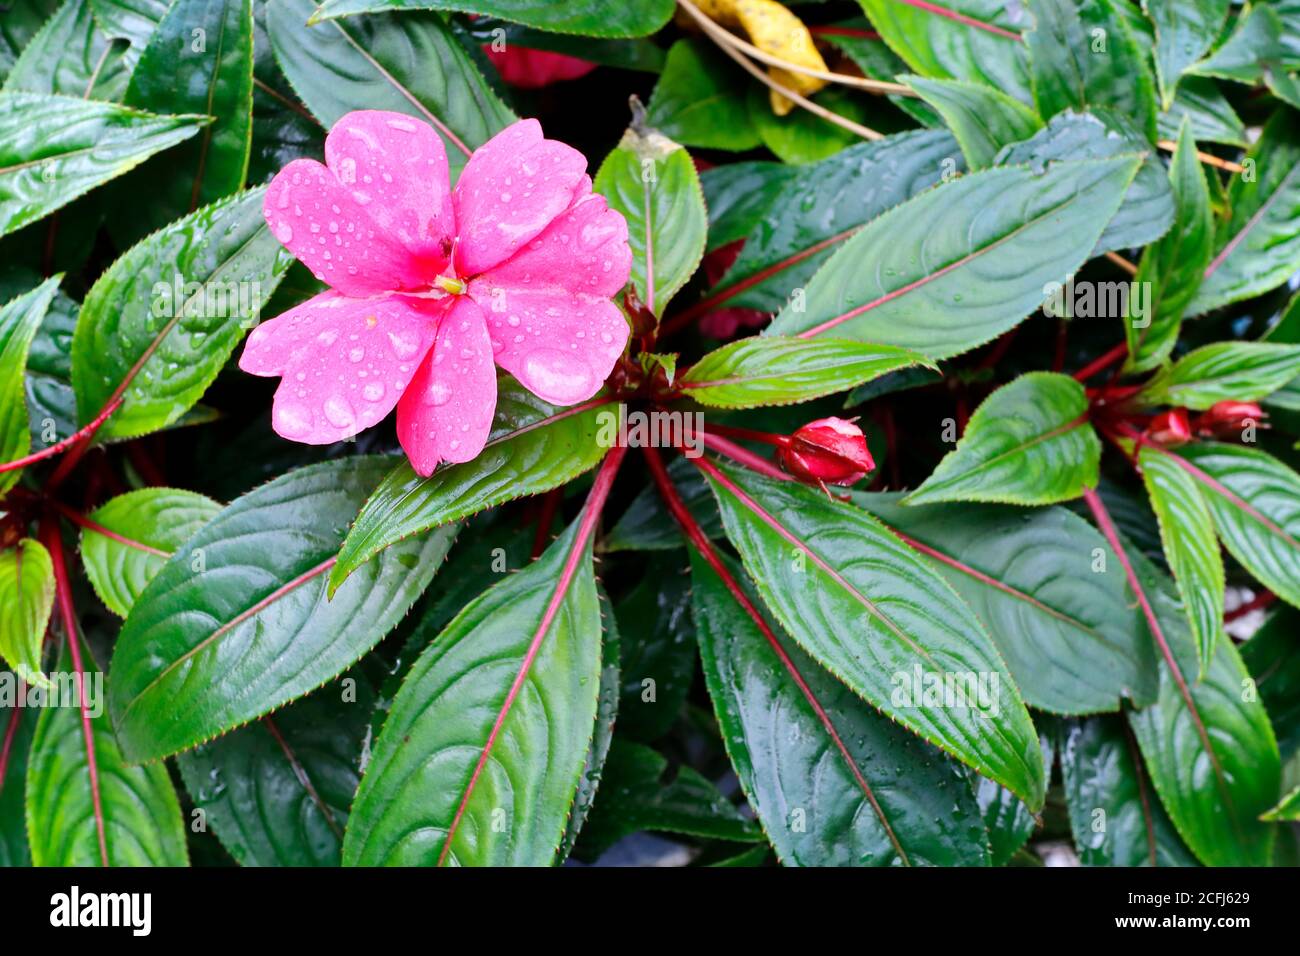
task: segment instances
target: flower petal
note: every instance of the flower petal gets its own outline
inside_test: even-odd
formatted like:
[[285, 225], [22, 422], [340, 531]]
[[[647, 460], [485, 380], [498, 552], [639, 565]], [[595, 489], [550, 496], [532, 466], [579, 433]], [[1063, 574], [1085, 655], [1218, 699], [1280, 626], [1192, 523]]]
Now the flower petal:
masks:
[[622, 214], [607, 207], [604, 196], [588, 195], [577, 202], [553, 221], [539, 236], [515, 253], [510, 259], [486, 273], [479, 281], [502, 287], [554, 288], [604, 297], [614, 296], [626, 284], [630, 271], [632, 254], [628, 241], [627, 223]]
[[591, 397], [601, 387], [622, 352], [630, 333], [621, 311], [607, 298], [557, 289], [530, 289], [496, 286], [482, 279], [470, 284], [469, 294], [483, 306], [496, 363], [516, 377], [524, 386], [544, 400], [560, 405], [571, 405]]
[[360, 301], [328, 291], [253, 329], [238, 364], [245, 371], [262, 376], [284, 376], [275, 394], [272, 421], [275, 431], [286, 439], [311, 444], [326, 444], [352, 436], [384, 419], [407, 388], [433, 342], [438, 314], [444, 303], [394, 296]]
[[570, 205], [585, 174], [586, 161], [582, 154], [563, 143], [543, 138], [540, 123], [528, 118], [512, 124], [474, 152], [464, 169], [452, 195], [459, 240], [455, 260], [459, 275], [471, 278], [504, 261], [535, 237]]
[[325, 155], [329, 168], [385, 236], [395, 239], [419, 261], [418, 271], [431, 277], [441, 273], [449, 259], [455, 226], [450, 195], [448, 164], [444, 144], [432, 127], [401, 113], [363, 109], [346, 114], [330, 131], [325, 142]]
[[432, 276], [425, 277], [420, 260], [380, 228], [326, 166], [312, 160], [298, 159], [283, 168], [269, 185], [262, 209], [275, 237], [312, 271], [316, 277], [347, 296], [362, 297], [384, 292], [427, 288]]
[[454, 299], [438, 325], [435, 344], [398, 404], [397, 435], [415, 470], [424, 477], [432, 473], [439, 461], [465, 462], [481, 453], [490, 432], [496, 404], [496, 374], [489, 337], [481, 309], [465, 295]]

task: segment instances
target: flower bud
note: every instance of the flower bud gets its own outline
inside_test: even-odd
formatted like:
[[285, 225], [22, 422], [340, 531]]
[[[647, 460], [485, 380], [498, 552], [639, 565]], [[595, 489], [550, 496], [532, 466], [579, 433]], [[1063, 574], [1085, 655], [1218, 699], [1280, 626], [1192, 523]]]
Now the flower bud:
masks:
[[1178, 408], [1158, 414], [1152, 420], [1145, 433], [1145, 438], [1153, 444], [1169, 447], [1185, 444], [1192, 439], [1192, 433], [1185, 409]]
[[1251, 423], [1258, 425], [1266, 415], [1257, 403], [1228, 400], [1217, 403], [1197, 417], [1195, 424], [1195, 431], [1203, 436], [1229, 437], [1239, 433]]
[[834, 416], [809, 423], [796, 430], [780, 451], [782, 461], [786, 469], [797, 478], [805, 482], [851, 485], [863, 478], [875, 466], [862, 431], [851, 422]]

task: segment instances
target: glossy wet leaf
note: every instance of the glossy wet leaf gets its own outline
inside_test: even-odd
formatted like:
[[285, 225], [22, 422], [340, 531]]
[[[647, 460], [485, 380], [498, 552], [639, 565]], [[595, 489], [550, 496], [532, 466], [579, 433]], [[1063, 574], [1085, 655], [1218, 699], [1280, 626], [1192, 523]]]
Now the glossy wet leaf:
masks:
[[902, 506], [897, 494], [853, 492], [853, 502], [871, 512], [949, 582], [979, 618], [997, 646], [1028, 706], [1055, 713], [1076, 714], [1118, 710], [1125, 698], [1139, 706], [1153, 702], [1156, 691], [1153, 648], [1136, 612], [1126, 596], [1121, 568], [1100, 534], [1082, 519], [1063, 508], [1026, 510], [1007, 506], [956, 504]]
[[185, 143], [165, 159], [147, 165], [137, 176], [162, 185], [140, 192], [144, 208], [134, 211], [142, 219], [133, 225], [142, 234], [209, 203], [241, 190], [245, 182], [251, 145], [254, 41], [252, 0], [197, 0], [173, 5], [152, 36], [132, 74], [124, 100], [127, 105], [156, 112], [180, 112], [201, 114], [214, 118], [201, 135]]
[[642, 0], [633, 4], [617, 0], [567, 0], [563, 4], [546, 0], [325, 0], [318, 17], [346, 17], [360, 13], [421, 9], [454, 11], [488, 15], [549, 31], [606, 37], [633, 37], [652, 33], [669, 21], [673, 8], [672, 0]]
[[185, 542], [137, 599], [121, 632], [113, 658], [110, 704], [124, 750], [136, 761], [182, 751], [284, 705], [336, 676], [377, 643], [401, 618], [430, 581], [451, 544], [454, 527], [400, 544], [367, 566], [327, 600], [325, 586], [349, 517], [393, 463], [388, 457], [372, 456], [338, 460], [294, 470], [236, 500]]
[[[166, 767], [161, 761], [134, 767], [128, 760], [103, 705], [112, 682], [97, 685], [93, 679], [98, 669], [84, 644], [81, 658], [91, 675], [86, 694], [102, 810], [108, 864], [112, 866], [188, 866], [188, 851], [179, 803]], [[74, 705], [41, 709], [28, 761], [26, 791], [27, 821], [34, 866], [101, 866], [101, 853], [91, 788], [81, 709]], [[59, 666], [64, 693], [73, 692], [71, 659], [65, 648]]]
[[1063, 722], [1060, 742], [1062, 775], [1072, 835], [1081, 863], [1086, 866], [1194, 866], [1197, 862], [1182, 842], [1157, 797], [1135, 742], [1122, 717], [1105, 715]]
[[[636, 496], [603, 540], [602, 547], [603, 552], [672, 550], [687, 545], [680, 529], [664, 509], [661, 497], [656, 489], [648, 486]], [[668, 465], [668, 473], [688, 509], [711, 539], [723, 538], [722, 525], [712, 493], [696, 468], [686, 458], [676, 457]]]
[[1161, 370], [1143, 389], [1140, 398], [1150, 404], [1179, 406], [1202, 410], [1222, 401], [1250, 402], [1264, 399], [1300, 375], [1300, 346], [1280, 343], [1236, 341], [1216, 343], [1199, 348], [1179, 358], [1173, 365]]
[[[0, 464], [25, 458], [31, 447], [29, 412], [25, 403], [25, 370], [31, 345], [57, 292], [61, 276], [56, 276], [0, 306]], [[0, 471], [0, 496], [17, 482], [22, 470]]]
[[1186, 609], [1192, 638], [1195, 643], [1202, 673], [1212, 657], [1215, 643], [1221, 639], [1224, 604], [1225, 576], [1211, 512], [1195, 480], [1170, 457], [1149, 448], [1140, 448], [1137, 458], [1153, 509], [1159, 522], [1165, 556]]
[[919, 75], [978, 82], [1003, 91], [1026, 103], [1031, 102], [1030, 79], [1022, 33], [1032, 25], [1022, 8], [1007, 7], [999, 0], [955, 0], [917, 5], [889, 0], [858, 0], [870, 21], [891, 49]]
[[671, 47], [662, 73], [647, 106], [647, 124], [672, 140], [686, 146], [742, 152], [757, 147], [760, 141], [749, 119], [745, 104], [746, 77], [720, 52], [705, 40], [680, 40]]
[[109, 609], [125, 619], [136, 600], [173, 553], [222, 509], [218, 503], [202, 495], [180, 489], [155, 487], [142, 489], [117, 496], [88, 514], [90, 521], [112, 533], [116, 538], [86, 527], [81, 530], [82, 559], [90, 582]]
[[0, 235], [7, 234], [50, 213], [100, 185], [130, 170], [151, 156], [197, 134], [207, 120], [193, 115], [161, 116], [100, 102], [22, 92], [0, 92], [0, 207]]
[[1081, 384], [1059, 373], [1036, 372], [1023, 375], [992, 393], [974, 412], [956, 448], [943, 458], [928, 479], [904, 500], [910, 505], [951, 501], [981, 501], [1026, 504], [1047, 504], [1074, 499], [1097, 484], [1101, 450], [1100, 441], [1087, 418], [1088, 402]]
[[1153, 77], [1138, 43], [1121, 17], [1112, 9], [1112, 0], [1030, 0], [1027, 8], [1036, 25], [1026, 35], [1035, 102], [1042, 117], [1049, 118], [1067, 109], [1082, 111], [1099, 108], [1110, 109], [1133, 120], [1140, 132], [1150, 139], [1155, 137], [1157, 104]]
[[905, 132], [876, 142], [853, 145], [828, 159], [794, 171], [787, 170], [775, 181], [775, 194], [758, 219], [745, 232], [730, 238], [745, 238], [739, 257], [709, 296], [716, 304], [778, 312], [795, 289], [802, 288], [837, 248], [867, 222], [939, 182], [947, 169], [959, 173], [964, 161], [952, 135], [938, 130]]
[[607, 449], [597, 440], [602, 430], [617, 422], [616, 407], [597, 401], [567, 408], [548, 405], [509, 378], [499, 381], [496, 419], [485, 450], [471, 462], [444, 465], [427, 478], [420, 477], [405, 460], [395, 465], [369, 496], [348, 533], [329, 581], [332, 590], [381, 551], [404, 539], [525, 495], [540, 493], [560, 486], [597, 465]]
[[[1128, 716], [1159, 798], [1186, 844], [1206, 865], [1269, 865], [1275, 837], [1270, 827], [1257, 819], [1276, 803], [1280, 782], [1279, 751], [1266, 713], [1256, 694], [1247, 693], [1248, 675], [1231, 641], [1220, 641], [1200, 683], [1193, 683], [1194, 675], [1183, 670], [1181, 684], [1165, 661], [1160, 664], [1160, 691], [1156, 704]], [[1180, 661], [1191, 653], [1191, 640], [1185, 618], [1174, 602], [1157, 605], [1156, 614], [1161, 629]], [[1171, 593], [1173, 584], [1151, 568], [1144, 568], [1149, 590]], [[1145, 559], [1133, 554], [1136, 565], [1146, 565]]]
[[258, 188], [205, 207], [139, 242], [113, 263], [89, 291], [80, 312], [72, 352], [72, 375], [79, 416], [85, 424], [117, 397], [125, 401], [97, 433], [99, 439], [135, 437], [174, 423], [196, 403], [251, 326], [293, 259], [274, 237], [262, 217], [263, 190]]
[[359, 765], [374, 695], [367, 682], [354, 672], [275, 713], [178, 756], [178, 769], [197, 808], [202, 809], [213, 832], [240, 866], [338, 866], [343, 832], [360, 777]]
[[988, 167], [1002, 147], [1030, 138], [1044, 123], [1031, 108], [1000, 91], [988, 86], [953, 80], [939, 80], [912, 76], [905, 80], [922, 98], [940, 113], [960, 144], [968, 166], [973, 169]]
[[629, 127], [616, 149], [606, 157], [594, 178], [593, 188], [607, 198], [610, 208], [620, 212], [628, 222], [629, 242], [633, 254], [630, 282], [641, 302], [656, 315], [662, 315], [671, 299], [693, 275], [704, 252], [708, 220], [697, 173], [687, 150], [651, 129], [643, 132]]
[[1300, 606], [1300, 475], [1267, 453], [1246, 447], [1215, 443], [1198, 443], [1173, 452], [1190, 470], [1214, 516], [1215, 527], [1225, 547], [1254, 577], [1291, 605]]
[[[707, 472], [723, 515], [728, 537], [737, 548], [765, 603], [800, 646], [863, 698], [891, 718], [1016, 792], [1033, 808], [1042, 807], [1044, 774], [1038, 740], [1019, 694], [983, 626], [950, 586], [868, 513], [825, 496], [818, 490], [728, 467]], [[961, 698], [962, 706], [926, 706], [923, 692], [947, 681], [947, 675], [959, 675], [976, 693]], [[983, 690], [969, 681], [984, 680]]]
[[707, 406], [726, 408], [743, 408], [799, 402], [842, 391], [901, 368], [930, 364], [926, 357], [903, 349], [832, 338], [802, 339], [765, 336], [739, 339], [704, 356], [681, 377], [681, 386], [689, 397]]
[[24, 538], [11, 547], [0, 550], [0, 661], [13, 670], [20, 679], [28, 683], [49, 686], [48, 678], [43, 674], [41, 650], [55, 595], [54, 571], [49, 553], [39, 540]]
[[0, 709], [0, 731], [9, 741], [9, 757], [4, 776], [0, 780], [0, 868], [22, 867], [31, 866], [31, 854], [26, 830], [25, 789], [26, 768], [32, 740], [40, 713], [36, 709], [20, 708], [6, 702]]
[[775, 648], [700, 556], [692, 551], [695, 608], [706, 680], [731, 761], [771, 843], [784, 864], [809, 866], [988, 865], [989, 858], [983, 824], [962, 765], [877, 713], [779, 631]]
[[652, 558], [640, 583], [615, 606], [621, 649], [620, 671], [621, 677], [618, 728], [620, 734], [649, 744], [665, 734], [677, 720], [690, 693], [696, 662], [696, 627], [691, 614], [690, 578], [680, 552]]
[[811, 280], [802, 310], [788, 305], [768, 327], [771, 334], [846, 338], [909, 348], [939, 359], [960, 354], [1005, 332], [1042, 304], [1048, 283], [1061, 282], [1087, 259], [1107, 219], [1117, 208], [1138, 166], [1138, 158], [1121, 157], [1108, 160], [1058, 163], [1040, 174], [1028, 168], [993, 168], [954, 179], [881, 215], [844, 243]]
[[1178, 145], [1170, 164], [1169, 179], [1175, 207], [1174, 224], [1167, 234], [1145, 250], [1134, 280], [1137, 289], [1150, 288], [1146, 314], [1136, 316], [1132, 308], [1124, 326], [1130, 354], [1125, 366], [1135, 371], [1147, 370], [1161, 364], [1172, 351], [1180, 333], [1183, 314], [1198, 289], [1213, 250], [1213, 224], [1209, 193], [1188, 122], [1184, 123], [1178, 134]]
[[469, 153], [517, 118], [482, 76], [469, 53], [438, 13], [406, 12], [327, 21], [305, 26], [318, 7], [314, 0], [271, 0], [267, 9], [267, 27], [275, 55], [293, 89], [319, 121], [328, 128], [353, 109], [374, 109], [404, 112], [435, 127], [444, 140], [453, 178], [459, 173]]
[[[363, 779], [346, 832], [343, 856], [346, 865], [548, 865], [555, 859], [587, 755], [597, 708], [601, 666], [601, 624], [588, 538], [579, 541], [576, 524], [527, 569], [505, 578], [468, 605], [419, 658], [395, 699]], [[567, 562], [577, 560], [571, 579], [563, 574]]]
[[1175, 90], [1184, 71], [1200, 59], [1218, 37], [1231, 6], [1230, 0], [1143, 0], [1143, 9], [1154, 23], [1156, 32], [1155, 65], [1163, 106], [1167, 109], [1172, 102]]
[[22, 51], [5, 80], [4, 92], [26, 91], [114, 102], [121, 98], [130, 75], [129, 45], [114, 42], [94, 18], [90, 0], [63, 0]]
[[1163, 164], [1154, 155], [1144, 134], [1124, 115], [1109, 111], [1081, 113], [1067, 111], [1052, 117], [1044, 128], [1025, 141], [1003, 148], [994, 161], [1000, 165], [1028, 164], [1036, 170], [1063, 161], [1107, 158], [1128, 155], [1146, 154], [1124, 195], [1122, 204], [1112, 217], [1097, 216], [1108, 220], [1092, 252], [1094, 257], [1108, 251], [1142, 246], [1165, 235], [1173, 221], [1174, 207], [1169, 178]]
[[1204, 280], [1187, 313], [1196, 316], [1217, 307], [1263, 293], [1281, 284], [1300, 267], [1300, 133], [1291, 111], [1283, 109], [1273, 116], [1246, 158], [1254, 170], [1253, 176], [1235, 175], [1228, 188], [1229, 217], [1217, 224], [1214, 255], [1207, 268]]

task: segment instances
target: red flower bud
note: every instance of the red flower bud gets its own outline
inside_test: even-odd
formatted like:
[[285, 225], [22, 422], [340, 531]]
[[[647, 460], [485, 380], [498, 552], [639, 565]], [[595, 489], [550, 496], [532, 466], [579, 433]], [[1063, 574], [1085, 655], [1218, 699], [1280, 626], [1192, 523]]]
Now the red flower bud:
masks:
[[1196, 418], [1195, 429], [1197, 433], [1206, 436], [1228, 437], [1241, 432], [1249, 423], [1259, 424], [1266, 416], [1259, 405], [1252, 402], [1230, 401], [1220, 401]]
[[1180, 408], [1161, 413], [1153, 418], [1145, 433], [1145, 439], [1160, 446], [1175, 446], [1184, 444], [1191, 440], [1192, 434], [1186, 411]]
[[876, 467], [862, 431], [851, 422], [835, 417], [830, 417], [809, 423], [799, 428], [781, 448], [780, 454], [783, 464], [792, 475], [805, 482], [853, 485]]

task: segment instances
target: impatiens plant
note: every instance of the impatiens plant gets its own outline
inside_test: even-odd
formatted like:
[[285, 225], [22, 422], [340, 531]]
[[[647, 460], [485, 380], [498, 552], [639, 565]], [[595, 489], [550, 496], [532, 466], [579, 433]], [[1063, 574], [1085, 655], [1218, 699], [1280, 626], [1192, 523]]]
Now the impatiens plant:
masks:
[[771, 0], [156, 0], [12, 0], [0, 31], [0, 863], [8, 865], [546, 865], [629, 862], [732, 866], [1282, 865], [1300, 862], [1300, 61], [1296, 5], [1168, 0], [876, 0], [782, 3]]

